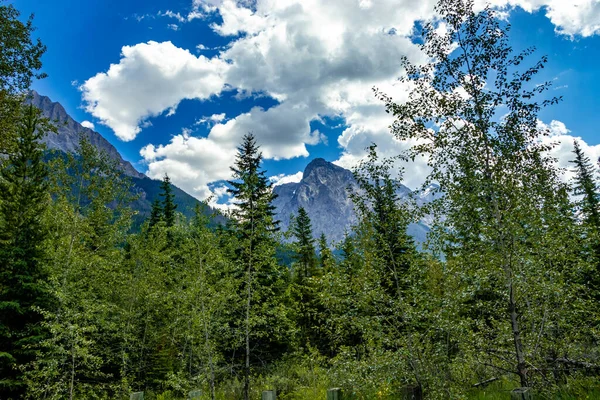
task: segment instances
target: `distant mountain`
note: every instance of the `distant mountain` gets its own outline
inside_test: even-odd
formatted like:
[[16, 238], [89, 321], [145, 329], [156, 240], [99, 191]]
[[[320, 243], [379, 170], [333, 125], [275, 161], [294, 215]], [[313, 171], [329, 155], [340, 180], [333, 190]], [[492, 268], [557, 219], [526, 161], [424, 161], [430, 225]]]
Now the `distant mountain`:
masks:
[[[137, 224], [141, 223], [150, 213], [152, 201], [159, 197], [161, 181], [152, 179], [137, 171], [130, 162], [124, 160], [116, 148], [97, 132], [83, 126], [69, 115], [61, 104], [53, 101], [48, 97], [32, 91], [28, 102], [41, 109], [44, 116], [56, 122], [58, 133], [47, 133], [43, 139], [48, 149], [61, 151], [67, 153], [77, 153], [79, 139], [81, 134], [89, 140], [91, 144], [101, 151], [105, 151], [112, 159], [116, 161], [125, 174], [132, 178], [133, 186], [132, 191], [139, 195], [139, 199], [131, 206], [138, 211]], [[175, 202], [178, 206], [177, 210], [188, 217], [192, 216], [198, 200], [177, 187], [174, 187]], [[223, 216], [219, 215], [215, 217], [215, 222], [221, 222], [225, 220]], [[208, 211], [212, 213], [213, 209]]]
[[27, 102], [42, 110], [43, 115], [56, 123], [58, 129], [58, 133], [49, 133], [42, 139], [48, 149], [60, 150], [67, 153], [76, 153], [79, 141], [80, 135], [85, 136], [96, 149], [105, 151], [113, 159], [117, 161], [126, 175], [138, 178], [143, 178], [147, 176], [134, 169], [130, 162], [124, 160], [115, 147], [106, 140], [103, 136], [89, 128], [84, 127], [78, 122], [69, 116], [64, 108], [60, 103], [52, 101], [49, 97], [41, 95], [35, 91], [31, 91], [31, 97]]
[[[304, 170], [302, 181], [295, 183], [291, 183], [275, 186], [274, 191], [278, 196], [274, 202], [277, 217], [281, 222], [281, 227], [285, 232], [289, 227], [291, 214], [296, 215], [299, 207], [304, 207], [311, 219], [314, 237], [319, 237], [323, 232], [331, 242], [338, 242], [342, 240], [346, 231], [350, 231], [351, 227], [357, 222], [357, 218], [352, 201], [349, 196], [348, 188], [355, 190], [358, 186], [351, 171], [338, 166], [321, 158], [317, 158], [311, 161]], [[423, 243], [430, 229], [424, 222], [409, 225], [408, 232], [419, 243]], [[423, 203], [431, 201], [434, 195], [429, 190], [418, 196], [418, 203]], [[401, 199], [406, 197], [412, 192], [409, 188], [402, 185], [399, 189], [398, 193]]]

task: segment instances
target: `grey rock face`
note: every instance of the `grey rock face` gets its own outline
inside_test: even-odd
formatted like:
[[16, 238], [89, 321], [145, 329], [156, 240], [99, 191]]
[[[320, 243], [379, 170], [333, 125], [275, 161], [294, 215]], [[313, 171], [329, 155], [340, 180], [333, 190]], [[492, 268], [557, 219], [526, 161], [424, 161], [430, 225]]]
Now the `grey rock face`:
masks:
[[41, 109], [44, 116], [57, 123], [58, 133], [48, 133], [43, 139], [43, 141], [49, 149], [59, 150], [69, 153], [76, 153], [78, 148], [79, 138], [81, 134], [89, 140], [91, 144], [100, 150], [104, 150], [113, 159], [117, 161], [126, 175], [137, 178], [143, 178], [146, 176], [139, 172], [132, 166], [130, 162], [124, 160], [114, 146], [109, 143], [106, 139], [92, 129], [86, 128], [69, 116], [64, 108], [60, 103], [54, 102], [49, 98], [32, 90], [31, 96], [28, 102]]
[[[338, 242], [342, 240], [346, 231], [350, 231], [352, 227], [357, 221], [357, 216], [354, 210], [354, 206], [350, 198], [348, 188], [353, 191], [358, 190], [358, 186], [351, 171], [335, 165], [319, 158], [310, 162], [304, 172], [302, 180], [298, 183], [290, 183], [274, 187], [274, 191], [278, 196], [274, 203], [276, 209], [277, 217], [281, 222], [281, 227], [285, 232], [289, 227], [291, 214], [296, 215], [299, 207], [304, 207], [312, 221], [314, 237], [319, 237], [323, 232], [331, 242]], [[430, 229], [424, 222], [409, 225], [408, 232], [419, 243], [424, 242]], [[411, 194], [411, 190], [405, 186], [401, 186], [398, 193], [401, 199], [407, 197]], [[426, 195], [418, 198], [417, 202], [427, 202], [431, 200]]]
[[339, 241], [343, 239], [344, 232], [357, 222], [352, 202], [348, 194], [347, 188], [357, 188], [356, 182], [350, 171], [319, 158], [311, 161], [305, 169], [301, 182], [281, 185], [274, 188], [274, 192], [278, 195], [274, 202], [276, 209], [277, 217], [281, 222], [281, 227], [285, 232], [289, 227], [291, 213], [296, 215], [299, 208], [304, 207], [312, 221], [313, 231], [316, 238], [324, 232], [330, 241]]

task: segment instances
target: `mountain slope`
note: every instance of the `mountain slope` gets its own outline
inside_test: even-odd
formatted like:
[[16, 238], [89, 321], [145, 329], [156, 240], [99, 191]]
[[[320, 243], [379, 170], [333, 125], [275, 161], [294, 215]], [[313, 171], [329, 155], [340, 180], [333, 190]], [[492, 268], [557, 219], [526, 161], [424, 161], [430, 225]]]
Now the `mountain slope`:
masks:
[[63, 106], [59, 102], [54, 102], [46, 96], [41, 95], [35, 91], [32, 91], [28, 103], [32, 104], [42, 110], [43, 115], [56, 123], [58, 129], [58, 133], [49, 133], [44, 136], [43, 141], [49, 149], [59, 150], [69, 153], [76, 153], [80, 135], [86, 137], [93, 146], [100, 150], [104, 151], [113, 159], [117, 161], [125, 174], [132, 177], [141, 178], [146, 176], [139, 172], [132, 166], [130, 162], [124, 160], [115, 147], [106, 140], [103, 136], [89, 128], [84, 127], [79, 123], [69, 116]]
[[[116, 148], [97, 132], [83, 126], [71, 117], [60, 103], [54, 102], [48, 97], [32, 91], [28, 102], [41, 109], [43, 115], [56, 123], [59, 132], [46, 134], [43, 140], [49, 150], [57, 150], [67, 153], [77, 153], [80, 134], [87, 138], [91, 144], [99, 150], [104, 151], [114, 160], [116, 160], [123, 172], [132, 179], [133, 185], [132, 191], [140, 197], [131, 205], [138, 213], [136, 224], [141, 223], [150, 213], [153, 200], [159, 197], [161, 181], [148, 178], [145, 174], [138, 172], [130, 162], [124, 160]], [[192, 216], [198, 200], [180, 189], [174, 186], [173, 191], [175, 198], [175, 202], [178, 206], [177, 211], [188, 217]], [[221, 222], [225, 219], [219, 215], [215, 217], [215, 222]]]

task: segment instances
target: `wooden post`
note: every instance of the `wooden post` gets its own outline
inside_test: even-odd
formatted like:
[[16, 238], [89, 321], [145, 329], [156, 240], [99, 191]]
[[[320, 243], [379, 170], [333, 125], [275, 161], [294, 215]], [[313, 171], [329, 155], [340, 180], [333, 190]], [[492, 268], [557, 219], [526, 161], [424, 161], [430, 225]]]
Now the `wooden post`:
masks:
[[135, 392], [130, 395], [130, 400], [144, 400], [144, 392]]
[[193, 390], [189, 392], [188, 397], [191, 400], [196, 400], [200, 399], [202, 395], [202, 391], [200, 390]]
[[342, 400], [342, 390], [339, 388], [332, 388], [327, 390], [327, 400]]
[[404, 386], [401, 390], [401, 399], [404, 400], [422, 400], [422, 390], [420, 385], [406, 385], [408, 386]]
[[532, 400], [532, 393], [530, 389], [531, 388], [523, 387], [522, 388], [518, 388], [513, 390], [511, 393], [511, 400]]
[[262, 400], [276, 400], [276, 392], [275, 390], [271, 390], [269, 391], [263, 391], [262, 394]]

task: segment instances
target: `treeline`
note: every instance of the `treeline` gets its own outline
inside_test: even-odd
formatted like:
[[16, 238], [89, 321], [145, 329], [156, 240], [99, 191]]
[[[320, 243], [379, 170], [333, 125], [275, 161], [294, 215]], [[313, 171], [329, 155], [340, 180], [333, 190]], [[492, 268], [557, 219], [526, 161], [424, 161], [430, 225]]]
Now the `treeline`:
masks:
[[[467, 398], [490, 384], [531, 388], [546, 398], [567, 393], [581, 397], [596, 391], [600, 371], [598, 302], [600, 298], [600, 201], [596, 169], [576, 142], [573, 157], [574, 181], [563, 183], [537, 119], [539, 110], [560, 100], [547, 96], [549, 85], [534, 81], [547, 59], [523, 67], [533, 50], [514, 54], [508, 43], [509, 27], [488, 9], [474, 14], [471, 1], [441, 1], [436, 9], [447, 29], [424, 25], [422, 49], [429, 63], [416, 65], [402, 59], [409, 98], [401, 103], [376, 90], [395, 120], [391, 132], [414, 147], [393, 159], [381, 159], [374, 144], [354, 171], [360, 189], [351, 194], [360, 220], [339, 244], [329, 243], [324, 235], [315, 241], [307, 213], [300, 208], [288, 232], [280, 232], [272, 204], [274, 197], [254, 135], [245, 135], [238, 149], [229, 186], [237, 205], [226, 224], [214, 227], [200, 204], [190, 220], [177, 211], [168, 177], [163, 181], [161, 197], [140, 232], [132, 232], [131, 184], [108, 156], [82, 140], [78, 154], [47, 157], [40, 139], [54, 128], [33, 106], [22, 106], [23, 94], [39, 74], [44, 46], [31, 39], [32, 23], [22, 24], [13, 6], [0, 6], [1, 30], [16, 41], [3, 40], [0, 61], [2, 67], [0, 106], [1, 147], [0, 190], [0, 399], [126, 399], [131, 392], [144, 391], [147, 398], [185, 398], [191, 390], [202, 390], [203, 399], [251, 399], [266, 389], [276, 389], [282, 399], [319, 399], [334, 385], [359, 398], [398, 398], [403, 387], [417, 388], [427, 399]], [[431, 172], [426, 183], [440, 184], [438, 199], [423, 207], [397, 197], [403, 171], [396, 175], [398, 161], [406, 162], [424, 156]], [[407, 225], [424, 218], [433, 222], [429, 242], [420, 250], [406, 233]], [[294, 256], [290, 266], [277, 260], [282, 248]]]

